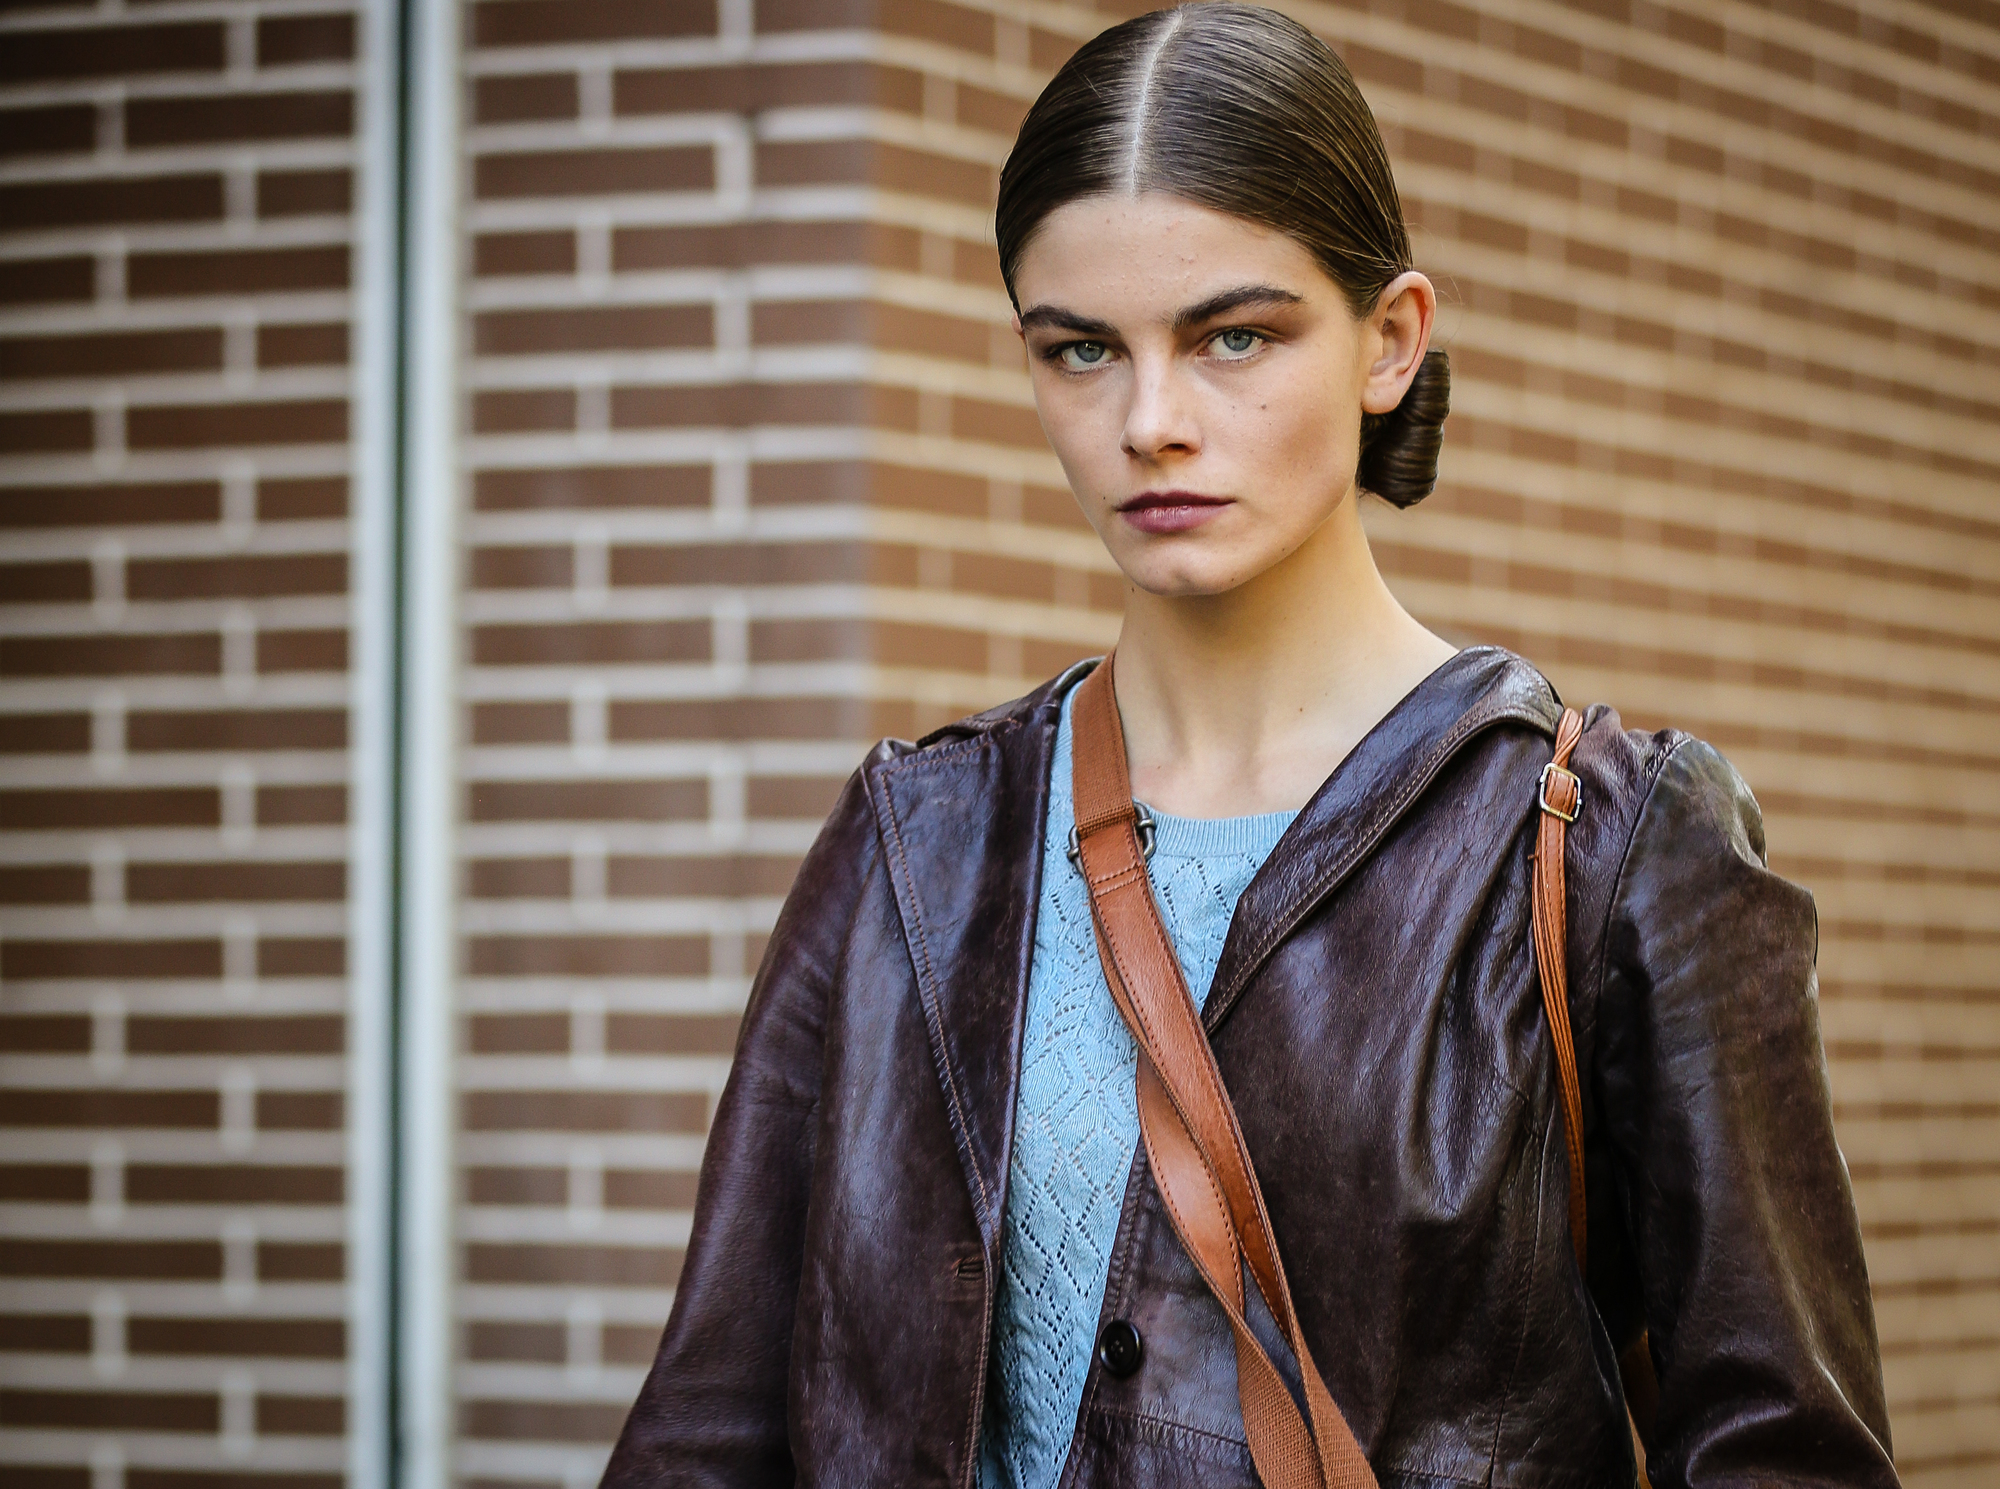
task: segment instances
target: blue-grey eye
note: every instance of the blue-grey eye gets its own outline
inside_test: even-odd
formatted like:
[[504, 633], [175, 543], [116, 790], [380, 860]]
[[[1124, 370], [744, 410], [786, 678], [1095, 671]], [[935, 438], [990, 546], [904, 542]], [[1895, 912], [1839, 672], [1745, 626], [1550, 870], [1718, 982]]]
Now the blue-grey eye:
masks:
[[1101, 364], [1108, 354], [1108, 348], [1097, 342], [1074, 342], [1062, 347], [1061, 355], [1065, 364], [1074, 368], [1089, 367]]
[[1228, 354], [1234, 356], [1244, 356], [1255, 348], [1261, 339], [1255, 333], [1239, 328], [1232, 328], [1219, 334], [1216, 339], [1217, 345]]

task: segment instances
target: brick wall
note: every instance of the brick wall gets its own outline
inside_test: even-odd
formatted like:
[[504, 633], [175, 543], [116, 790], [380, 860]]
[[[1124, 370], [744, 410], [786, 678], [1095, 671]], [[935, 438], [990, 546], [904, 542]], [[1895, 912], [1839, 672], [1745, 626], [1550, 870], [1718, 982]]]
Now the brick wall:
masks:
[[[1081, 6], [900, 0], [476, 0], [463, 11], [461, 682], [457, 1193], [446, 1197], [457, 1239], [457, 1476], [490, 1489], [591, 1482], [669, 1308], [703, 1139], [763, 934], [837, 784], [867, 745], [1014, 695], [1115, 634], [1118, 587], [1039, 436], [989, 247], [992, 181], [1025, 105], [1067, 51], [1113, 17]], [[1525, 650], [1574, 698], [1614, 700], [1635, 724], [1682, 723], [1719, 743], [1760, 788], [1777, 865], [1819, 896], [1824, 1010], [1839, 1121], [1867, 1228], [1902, 1463], [1913, 1486], [1984, 1484], [2000, 1461], [2000, 1048], [1992, 1026], [2000, 571], [2000, 391], [2000, 17], [1980, 7], [1725, 0], [1392, 0], [1294, 9], [1345, 53], [1382, 119], [1458, 371], [1442, 488], [1422, 509], [1369, 517], [1393, 586], [1446, 635]], [[343, 425], [352, 49], [328, 6], [216, 3], [10, 12], [0, 22], [0, 453], [8, 489], [1, 592], [0, 1011], [7, 1034], [0, 1464], [44, 1464], [46, 1483], [116, 1489], [112, 1468], [338, 1473], [342, 854]]]
[[344, 991], [349, 260], [356, 17], [338, 4], [165, 4], [6, 8], [0, 26], [0, 941], [0, 1481], [38, 1489], [166, 1489], [229, 1482], [304, 1488], [338, 1483], [345, 1455]]

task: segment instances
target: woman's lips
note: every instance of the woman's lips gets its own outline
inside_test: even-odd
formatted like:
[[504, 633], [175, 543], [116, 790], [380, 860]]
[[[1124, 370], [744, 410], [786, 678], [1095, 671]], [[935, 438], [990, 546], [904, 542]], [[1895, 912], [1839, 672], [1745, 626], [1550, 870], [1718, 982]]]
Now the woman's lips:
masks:
[[1119, 505], [1118, 510], [1128, 523], [1141, 532], [1157, 535], [1188, 531], [1205, 523], [1230, 504], [1229, 499], [1179, 491], [1143, 493]]

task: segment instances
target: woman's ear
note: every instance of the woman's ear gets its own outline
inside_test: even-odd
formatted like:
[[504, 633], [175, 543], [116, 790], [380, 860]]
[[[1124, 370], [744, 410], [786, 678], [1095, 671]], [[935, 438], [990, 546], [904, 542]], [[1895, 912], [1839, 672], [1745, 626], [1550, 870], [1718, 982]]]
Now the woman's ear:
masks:
[[1380, 414], [1396, 409], [1423, 361], [1436, 315], [1437, 297], [1433, 284], [1421, 272], [1405, 271], [1384, 289], [1368, 322], [1363, 353], [1370, 356], [1360, 405], [1365, 413]]

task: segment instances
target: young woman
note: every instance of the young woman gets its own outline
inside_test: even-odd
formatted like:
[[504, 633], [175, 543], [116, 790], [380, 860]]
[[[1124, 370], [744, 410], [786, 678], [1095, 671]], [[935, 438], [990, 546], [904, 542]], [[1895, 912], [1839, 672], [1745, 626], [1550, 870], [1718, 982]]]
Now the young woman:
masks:
[[[1596, 708], [1569, 763], [1582, 785], [1567, 848], [1567, 1035], [1546, 1017], [1530, 930], [1539, 791], [1562, 705], [1530, 664], [1491, 647], [1457, 651], [1405, 612], [1378, 576], [1358, 513], [1365, 492], [1406, 507], [1432, 488], [1449, 376], [1374, 120], [1333, 53], [1273, 11], [1211, 3], [1138, 17], [1085, 45], [1032, 108], [1002, 177], [996, 234], [1041, 419], [1080, 504], [1128, 582], [1116, 661], [1077, 667], [1018, 702], [869, 756], [801, 869], [759, 974], [708, 1149], [687, 1261], [659, 1355], [607, 1470], [607, 1485], [1247, 1486], [1253, 1484], [1629, 1486], [1636, 1472], [1617, 1359], [1643, 1334], [1660, 1393], [1647, 1444], [1653, 1485], [1893, 1485], [1869, 1289], [1844, 1166], [1833, 1137], [1815, 1010], [1813, 904], [1767, 870], [1755, 801], [1716, 752], [1678, 733], [1637, 736]], [[1152, 817], [1147, 879], [1254, 1164], [1304, 1347], [1331, 1404], [1320, 1414], [1261, 1276], [1244, 1315], [1285, 1385], [1253, 1402], [1244, 1341], [1180, 1233], [1191, 1224], [1139, 1136], [1147, 1075], [1101, 960], [1074, 805], [1121, 723], [1128, 788]], [[1574, 1250], [1558, 1046], [1581, 1070], [1589, 1266]], [[1297, 1468], [1312, 1452], [1259, 1448], [1245, 1416], [1285, 1416], [1359, 1446], [1347, 1469]]]

